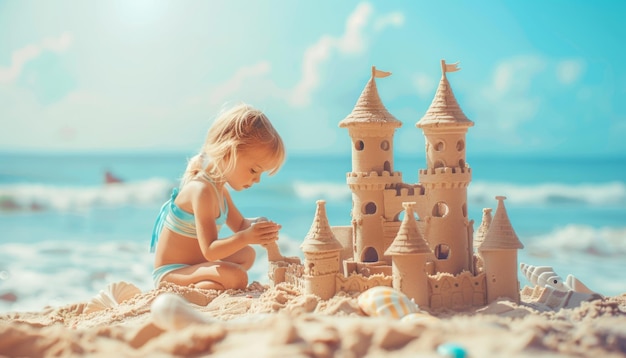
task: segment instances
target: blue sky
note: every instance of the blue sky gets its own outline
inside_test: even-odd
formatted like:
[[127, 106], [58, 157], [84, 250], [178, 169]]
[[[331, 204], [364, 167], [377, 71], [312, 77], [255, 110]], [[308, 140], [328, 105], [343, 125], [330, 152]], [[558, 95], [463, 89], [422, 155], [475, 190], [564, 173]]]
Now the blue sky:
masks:
[[423, 134], [414, 126], [429, 106], [441, 75], [439, 61], [460, 62], [461, 71], [447, 75], [465, 115], [475, 122], [468, 135], [468, 151], [481, 154], [618, 155], [626, 151], [626, 90], [625, 1], [377, 1], [156, 1], [138, 0], [100, 1], [72, 1], [0, 0], [0, 151], [195, 151], [200, 147], [212, 118], [222, 106], [243, 100], [264, 110], [276, 125], [292, 154], [350, 152], [347, 131], [336, 126], [352, 109], [374, 66], [394, 75], [377, 80], [380, 95], [388, 110], [405, 124], [396, 132], [396, 153], [423, 153]]

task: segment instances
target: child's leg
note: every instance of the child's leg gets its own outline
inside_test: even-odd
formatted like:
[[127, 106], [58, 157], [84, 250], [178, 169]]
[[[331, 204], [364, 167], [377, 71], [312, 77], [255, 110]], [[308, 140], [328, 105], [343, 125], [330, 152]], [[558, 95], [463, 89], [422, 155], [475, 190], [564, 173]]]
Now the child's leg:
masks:
[[218, 290], [231, 289], [246, 289], [248, 282], [247, 272], [243, 268], [236, 264], [228, 262], [217, 261], [215, 262], [209, 262], [193, 265], [175, 270], [165, 275], [162, 280], [183, 286], [192, 286], [204, 289], [214, 289]]
[[247, 271], [251, 268], [255, 260], [256, 254], [255, 250], [251, 246], [247, 246], [233, 254], [221, 260], [223, 261], [230, 262], [240, 265]]

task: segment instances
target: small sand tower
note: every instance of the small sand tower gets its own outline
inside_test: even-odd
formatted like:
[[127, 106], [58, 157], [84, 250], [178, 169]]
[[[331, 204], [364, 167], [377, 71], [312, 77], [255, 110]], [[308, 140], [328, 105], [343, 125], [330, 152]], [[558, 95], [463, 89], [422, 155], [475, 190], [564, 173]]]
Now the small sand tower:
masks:
[[493, 302], [499, 297], [508, 297], [519, 303], [520, 297], [520, 287], [517, 274], [518, 265], [517, 262], [517, 250], [523, 248], [523, 244], [519, 240], [511, 224], [503, 202], [506, 197], [502, 196], [496, 196], [498, 204], [494, 217], [490, 225], [484, 240], [480, 246], [479, 251], [482, 256], [487, 289], [487, 302]]
[[301, 246], [304, 256], [304, 285], [305, 293], [314, 294], [325, 300], [334, 296], [336, 292], [336, 276], [339, 272], [340, 268], [340, 253], [342, 249], [342, 245], [336, 239], [329, 225], [326, 213], [324, 200], [318, 200], [315, 216], [312, 225]]
[[[405, 209], [405, 215], [396, 237], [391, 245], [387, 250], [385, 254], [392, 257], [392, 264], [393, 288], [397, 289], [404, 293], [415, 301], [419, 306], [428, 307], [430, 294], [428, 287], [428, 276], [425, 269], [426, 262], [428, 258], [432, 253], [427, 243], [419, 232], [416, 221], [414, 217], [414, 210], [415, 202], [405, 202], [403, 205]], [[429, 218], [424, 218], [427, 223]]]

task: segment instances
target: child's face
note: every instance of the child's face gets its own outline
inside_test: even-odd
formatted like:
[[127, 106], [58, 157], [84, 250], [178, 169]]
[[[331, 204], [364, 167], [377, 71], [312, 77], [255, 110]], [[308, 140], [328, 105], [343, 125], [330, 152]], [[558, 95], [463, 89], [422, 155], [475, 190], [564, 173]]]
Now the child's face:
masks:
[[235, 168], [230, 172], [225, 175], [227, 183], [235, 190], [238, 191], [249, 188], [254, 184], [259, 182], [263, 172], [271, 170], [276, 164], [268, 150], [264, 148], [252, 148], [250, 149], [239, 151]]

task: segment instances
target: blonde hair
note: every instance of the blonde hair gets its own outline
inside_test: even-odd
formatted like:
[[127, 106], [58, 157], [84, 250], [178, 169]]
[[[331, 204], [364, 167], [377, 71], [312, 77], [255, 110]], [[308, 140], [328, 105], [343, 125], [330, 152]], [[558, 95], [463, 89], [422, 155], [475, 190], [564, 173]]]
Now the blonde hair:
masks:
[[269, 169], [269, 174], [273, 175], [280, 169], [285, 159], [285, 149], [282, 139], [265, 114], [261, 111], [246, 104], [242, 103], [221, 112], [217, 117], [209, 130], [204, 144], [199, 153], [190, 159], [185, 172], [181, 181], [181, 186], [196, 176], [203, 168], [205, 162], [211, 160], [216, 164], [206, 173], [216, 181], [223, 181], [224, 173], [234, 169], [236, 165], [238, 153], [243, 150], [254, 148], [266, 148], [275, 160], [275, 165]]

